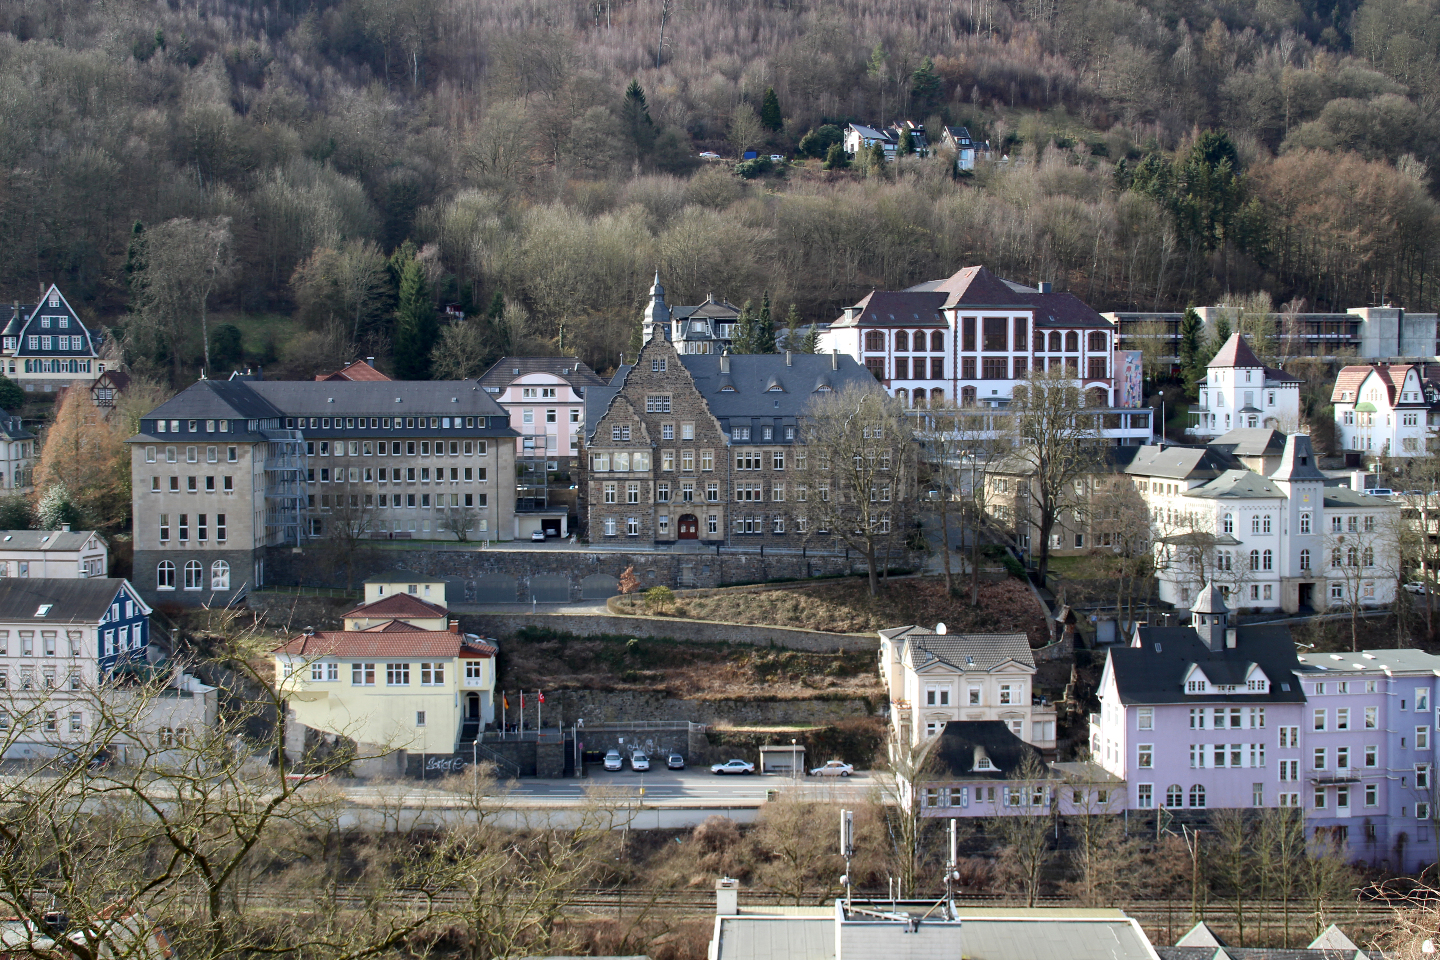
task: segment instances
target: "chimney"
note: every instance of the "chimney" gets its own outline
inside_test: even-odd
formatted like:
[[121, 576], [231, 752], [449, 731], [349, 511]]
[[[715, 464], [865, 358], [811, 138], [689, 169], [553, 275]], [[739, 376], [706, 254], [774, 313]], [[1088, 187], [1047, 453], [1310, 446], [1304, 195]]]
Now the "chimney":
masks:
[[459, 634], [459, 623], [458, 619], [450, 619], [448, 628], [450, 633], [455, 634]]
[[315, 633], [314, 626], [307, 626], [303, 628], [303, 634], [308, 637], [313, 637]]
[[373, 367], [376, 358], [374, 356], [370, 356], [366, 358], [367, 364]]
[[791, 351], [787, 349], [785, 353], [786, 362], [786, 366], [789, 367], [793, 365], [792, 360], [792, 355]]
[[1237, 628], [1233, 627], [1227, 627], [1225, 634], [1225, 647], [1228, 649], [1235, 649], [1237, 644]]
[[838, 370], [838, 349], [832, 349], [832, 370]]
[[720, 373], [725, 374], [730, 374], [730, 357], [728, 351], [721, 353], [720, 360]]
[[716, 891], [717, 917], [738, 916], [738, 880], [726, 877], [716, 880]]
[[1037, 289], [1040, 294], [1048, 294], [1052, 292], [1052, 282], [1042, 281], [1037, 283]]
[[62, 531], [67, 533], [71, 532], [71, 525], [68, 523], [66, 523], [61, 526]]

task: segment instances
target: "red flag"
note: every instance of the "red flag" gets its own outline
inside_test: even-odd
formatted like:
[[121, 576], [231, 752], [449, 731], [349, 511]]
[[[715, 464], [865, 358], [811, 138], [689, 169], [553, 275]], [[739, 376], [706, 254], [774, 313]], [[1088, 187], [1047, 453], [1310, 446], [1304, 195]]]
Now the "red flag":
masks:
[[524, 709], [524, 694], [521, 690], [519, 700], [519, 707], [522, 712]]
[[545, 698], [543, 692], [544, 691], [537, 691], [538, 697], [538, 701], [541, 705], [545, 702]]

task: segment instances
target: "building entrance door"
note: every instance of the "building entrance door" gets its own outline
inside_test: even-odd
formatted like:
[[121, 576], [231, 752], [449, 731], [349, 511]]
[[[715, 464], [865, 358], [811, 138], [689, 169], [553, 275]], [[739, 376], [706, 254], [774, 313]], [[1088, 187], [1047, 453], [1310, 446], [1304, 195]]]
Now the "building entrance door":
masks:
[[481, 699], [478, 693], [471, 693], [467, 695], [467, 719], [474, 720], [479, 720], [481, 717]]
[[679, 517], [678, 524], [678, 535], [679, 539], [698, 539], [698, 520], [696, 516], [692, 514], [686, 514]]

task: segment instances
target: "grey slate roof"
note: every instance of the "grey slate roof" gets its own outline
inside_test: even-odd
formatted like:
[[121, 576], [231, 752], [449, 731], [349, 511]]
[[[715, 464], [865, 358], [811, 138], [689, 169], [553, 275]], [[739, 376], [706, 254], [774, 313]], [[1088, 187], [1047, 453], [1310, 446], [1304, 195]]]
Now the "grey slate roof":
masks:
[[1317, 458], [1308, 436], [1303, 434], [1292, 434], [1287, 439], [1279, 468], [1271, 475], [1273, 479], [1294, 481], [1311, 480], [1325, 481], [1325, 476], [1317, 469], [1316, 462]]
[[[256, 382], [239, 380], [206, 380], [196, 381], [177, 395], [146, 414], [146, 418], [205, 419], [237, 418], [242, 419], [264, 419], [284, 416], [283, 412], [252, 389]], [[317, 386], [335, 386], [335, 384], [311, 384]]]
[[[730, 422], [775, 421], [794, 423], [807, 412], [815, 393], [822, 385], [837, 392], [850, 385], [866, 389], [881, 389], [871, 373], [851, 357], [791, 353], [788, 366], [786, 354], [728, 355], [729, 373], [721, 373], [721, 355], [678, 355], [680, 359], [712, 413], [728, 431]], [[591, 439], [633, 366], [622, 367], [610, 385], [589, 388], [585, 396], [586, 439]], [[786, 443], [780, 435], [769, 441], [762, 440], [758, 431], [753, 431], [750, 443]], [[768, 389], [778, 383], [780, 390]]]
[[944, 662], [963, 672], [986, 672], [1008, 661], [1015, 661], [1025, 666], [1034, 668], [1034, 661], [1026, 634], [951, 634], [939, 635], [922, 628], [904, 628], [909, 632], [892, 634], [891, 639], [902, 638], [908, 641], [912, 651], [911, 658], [917, 669], [936, 661]]
[[602, 385], [605, 381], [586, 364], [574, 357], [505, 357], [496, 362], [477, 379], [481, 387], [506, 387], [518, 377], [534, 373], [544, 373], [559, 377], [583, 395], [585, 388], [592, 385]]
[[410, 415], [444, 416], [457, 414], [509, 417], [508, 413], [474, 381], [252, 381], [245, 384], [257, 395], [288, 416], [308, 415], [323, 416], [363, 414], [381, 416]]
[[31, 550], [44, 552], [79, 551], [91, 537], [97, 537], [101, 544], [106, 542], [93, 531], [27, 530], [0, 530], [0, 548], [15, 550]]
[[1211, 479], [1219, 476], [1225, 471], [1244, 467], [1237, 458], [1222, 450], [1201, 446], [1143, 445], [1138, 450], [1125, 472], [1131, 475], [1177, 479]]
[[835, 921], [833, 917], [742, 917], [722, 917], [720, 921], [718, 960], [834, 960], [836, 953]]
[[1286, 441], [1285, 435], [1279, 431], [1268, 428], [1236, 428], [1209, 442], [1210, 447], [1219, 449], [1236, 456], [1274, 456], [1283, 453]]
[[1324, 508], [1367, 508], [1372, 509], [1384, 507], [1393, 503], [1389, 498], [1368, 496], [1361, 493], [1343, 488], [1326, 486], [1323, 491]]
[[[42, 624], [97, 623], [126, 583], [119, 578], [53, 579], [0, 578], [0, 621], [27, 621]], [[37, 612], [44, 603], [53, 607], [45, 617], [36, 617]]]
[[[1003, 720], [985, 721], [947, 721], [939, 734], [933, 749], [935, 772], [928, 779], [941, 780], [950, 778], [1004, 780], [1010, 778], [1029, 756], [1038, 762], [1042, 759], [1040, 751], [1013, 733]], [[976, 770], [974, 765], [982, 757], [987, 757], [994, 769]], [[1038, 769], [1045, 769], [1042, 763]]]
[[1251, 470], [1242, 468], [1227, 470], [1218, 477], [1201, 486], [1187, 491], [1184, 496], [1192, 498], [1215, 499], [1240, 499], [1263, 498], [1285, 499], [1285, 495], [1274, 482]]
[[851, 308], [858, 311], [852, 319], [848, 313], [830, 324], [833, 329], [860, 326], [882, 326], [907, 325], [923, 327], [948, 328], [948, 324], [939, 312], [947, 296], [941, 292], [885, 291], [873, 291]]
[[[1107, 654], [1123, 704], [1229, 703], [1233, 705], [1305, 702], [1294, 672], [1299, 667], [1288, 626], [1263, 624], [1237, 627], [1237, 647], [1211, 652], [1192, 627], [1142, 627], [1138, 629], [1139, 645], [1113, 648]], [[1267, 693], [1185, 694], [1183, 680], [1191, 664], [1198, 664], [1212, 684], [1243, 684], [1251, 663], [1259, 665], [1271, 683]]]

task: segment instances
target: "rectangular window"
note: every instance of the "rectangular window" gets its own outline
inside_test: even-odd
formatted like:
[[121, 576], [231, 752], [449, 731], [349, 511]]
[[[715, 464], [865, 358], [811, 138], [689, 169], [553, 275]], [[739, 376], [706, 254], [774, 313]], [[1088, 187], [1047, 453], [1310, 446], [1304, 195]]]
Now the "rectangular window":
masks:
[[420, 685], [442, 685], [445, 681], [445, 664], [441, 662], [421, 662], [420, 667]]
[[386, 663], [386, 682], [388, 686], [409, 685], [409, 663]]
[[1313, 729], [1316, 731], [1325, 731], [1327, 726], [1327, 711], [1323, 709], [1317, 709], [1313, 711]]
[[367, 686], [375, 684], [376, 669], [374, 663], [358, 663], [352, 663], [352, 685], [363, 685]]
[[1313, 753], [1313, 769], [1317, 771], [1323, 771], [1327, 769], [1327, 748], [1314, 748]]
[[1149, 768], [1153, 767], [1153, 763], [1154, 749], [1153, 744], [1140, 744], [1137, 749], [1137, 766], [1141, 768]]
[[1349, 718], [1350, 712], [1348, 708], [1340, 708], [1336, 710], [1336, 731], [1344, 731], [1349, 729]]
[[1153, 707], [1143, 707], [1137, 709], [1137, 729], [1142, 730], [1148, 730], [1153, 729]]
[[159, 538], [160, 542], [168, 542], [170, 538], [170, 522], [169, 515], [161, 513], [159, 517]]
[[[1365, 729], [1376, 729], [1378, 722], [1378, 708], [1373, 706], [1365, 707], [1365, 716], [1364, 723]], [[1367, 692], [1376, 692], [1375, 690], [1367, 688]], [[1374, 681], [1367, 681], [1367, 685], [1376, 682]]]

